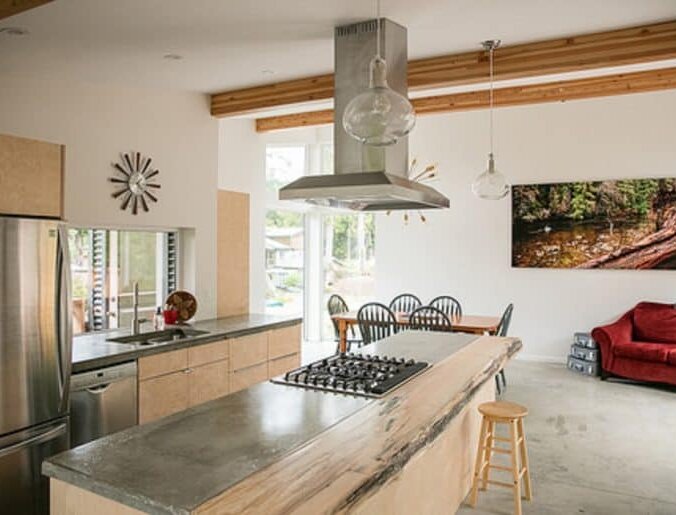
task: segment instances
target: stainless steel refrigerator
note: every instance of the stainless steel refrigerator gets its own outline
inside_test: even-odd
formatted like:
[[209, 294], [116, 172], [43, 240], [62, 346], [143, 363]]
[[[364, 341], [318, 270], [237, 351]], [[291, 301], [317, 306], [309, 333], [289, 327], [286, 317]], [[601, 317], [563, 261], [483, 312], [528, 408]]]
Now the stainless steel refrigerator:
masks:
[[40, 514], [49, 512], [48, 482], [41, 474], [41, 462], [49, 456], [68, 449], [69, 435], [69, 386], [71, 367], [72, 326], [70, 304], [70, 272], [67, 233], [63, 224], [53, 220], [0, 217], [0, 514]]

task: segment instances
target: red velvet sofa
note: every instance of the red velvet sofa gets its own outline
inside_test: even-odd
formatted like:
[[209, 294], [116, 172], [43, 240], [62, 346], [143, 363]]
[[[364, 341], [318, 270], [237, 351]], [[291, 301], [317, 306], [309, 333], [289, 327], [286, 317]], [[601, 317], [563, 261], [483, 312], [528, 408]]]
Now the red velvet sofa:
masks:
[[646, 302], [641, 302], [614, 323], [596, 328], [592, 331], [592, 336], [599, 346], [601, 355], [602, 379], [614, 375], [635, 380], [670, 384], [676, 386], [676, 310], [674, 305]]

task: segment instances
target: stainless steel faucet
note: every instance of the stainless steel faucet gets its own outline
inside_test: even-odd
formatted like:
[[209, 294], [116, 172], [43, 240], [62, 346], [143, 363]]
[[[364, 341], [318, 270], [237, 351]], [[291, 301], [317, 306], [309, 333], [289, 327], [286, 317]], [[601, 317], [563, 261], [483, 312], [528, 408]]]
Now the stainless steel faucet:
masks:
[[132, 330], [132, 334], [135, 335], [140, 334], [140, 330], [141, 324], [147, 322], [148, 320], [143, 318], [139, 319], [138, 314], [139, 287], [138, 282], [134, 282], [133, 287], [133, 307]]

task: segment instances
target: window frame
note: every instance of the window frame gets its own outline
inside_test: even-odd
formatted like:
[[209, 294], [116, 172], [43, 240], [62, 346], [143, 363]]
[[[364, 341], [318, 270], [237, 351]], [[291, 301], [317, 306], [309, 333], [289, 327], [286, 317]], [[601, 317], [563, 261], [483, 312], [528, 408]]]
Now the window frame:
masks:
[[[110, 232], [133, 232], [152, 233], [156, 235], [163, 235], [163, 253], [156, 252], [156, 285], [161, 279], [161, 288], [156, 289], [157, 300], [161, 297], [160, 306], [164, 303], [173, 282], [175, 289], [179, 289], [182, 275], [181, 244], [181, 230], [176, 228], [138, 227], [131, 228], [122, 226], [107, 226], [97, 225], [93, 226], [81, 224], [67, 224], [67, 231], [76, 230], [92, 231], [92, 238], [96, 232], [105, 233], [104, 247], [110, 238]], [[110, 292], [105, 292], [105, 275], [103, 276], [102, 304], [98, 309], [95, 305], [94, 284], [90, 290], [87, 299], [87, 304], [91, 314], [90, 330], [77, 333], [73, 336], [84, 335], [94, 333], [107, 333], [123, 329], [118, 322], [117, 327], [110, 327], [109, 315], [105, 314], [111, 310], [105, 301], [111, 298]], [[174, 258], [173, 271], [173, 279], [169, 279], [170, 241], [172, 240]], [[99, 314], [103, 319], [102, 323], [103, 327], [99, 329], [94, 328], [95, 309], [103, 312]], [[115, 319], [119, 321], [121, 311], [118, 300], [120, 295], [118, 291], [116, 298]], [[94, 271], [94, 255], [92, 251], [91, 261], [92, 275]], [[111, 267], [103, 266], [105, 272]], [[94, 246], [92, 242], [92, 249], [94, 252]], [[144, 306], [143, 310], [148, 311]]]

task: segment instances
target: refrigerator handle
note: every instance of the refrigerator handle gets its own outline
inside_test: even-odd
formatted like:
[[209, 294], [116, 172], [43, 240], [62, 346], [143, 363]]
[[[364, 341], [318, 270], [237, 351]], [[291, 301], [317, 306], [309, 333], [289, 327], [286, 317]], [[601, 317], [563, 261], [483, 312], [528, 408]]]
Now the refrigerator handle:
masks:
[[69, 392], [72, 357], [72, 331], [70, 266], [67, 230], [65, 224], [59, 224], [58, 229], [56, 265], [57, 272], [56, 277], [56, 322], [58, 345], [58, 363], [61, 388], [61, 412], [68, 411]]
[[63, 434], [67, 431], [67, 423], [62, 423], [48, 430], [43, 433], [36, 435], [27, 439], [0, 449], [0, 458], [7, 455], [15, 452], [20, 449], [51, 440]]

